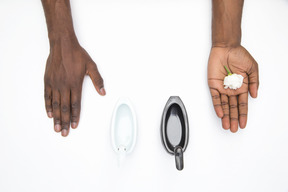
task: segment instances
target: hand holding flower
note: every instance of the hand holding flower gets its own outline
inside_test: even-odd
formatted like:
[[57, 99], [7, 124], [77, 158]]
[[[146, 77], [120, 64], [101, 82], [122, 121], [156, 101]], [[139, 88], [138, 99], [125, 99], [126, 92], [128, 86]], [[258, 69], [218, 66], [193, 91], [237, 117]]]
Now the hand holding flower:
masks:
[[[224, 129], [229, 129], [233, 132], [236, 132], [238, 129], [238, 121], [241, 128], [245, 128], [247, 122], [248, 104], [248, 90], [253, 98], [257, 98], [257, 92], [259, 84], [258, 75], [258, 64], [245, 48], [239, 46], [234, 48], [230, 48], [212, 47], [210, 55], [208, 65], [208, 83], [212, 97], [214, 108], [216, 112], [218, 117], [222, 119], [222, 125]], [[227, 72], [225, 69], [225, 65], [227, 68], [227, 70], [232, 72], [236, 75], [240, 75], [243, 79], [243, 85], [228, 88], [224, 87], [225, 83], [225, 79]], [[233, 74], [228, 74], [228, 76], [233, 76]]]

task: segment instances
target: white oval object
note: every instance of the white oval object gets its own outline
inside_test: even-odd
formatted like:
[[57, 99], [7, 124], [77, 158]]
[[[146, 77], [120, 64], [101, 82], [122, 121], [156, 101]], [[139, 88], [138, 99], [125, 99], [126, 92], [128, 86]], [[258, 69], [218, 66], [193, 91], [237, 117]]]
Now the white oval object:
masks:
[[242, 75], [239, 75], [234, 73], [234, 74], [226, 76], [224, 79], [224, 88], [226, 89], [228, 88], [236, 90], [237, 89], [241, 87], [243, 83], [243, 79], [244, 79]]
[[126, 155], [132, 151], [134, 147], [136, 142], [137, 128], [136, 115], [131, 103], [128, 98], [120, 98], [115, 107], [112, 118], [111, 128], [112, 144], [114, 151], [118, 154], [119, 160], [120, 161], [122, 161]]

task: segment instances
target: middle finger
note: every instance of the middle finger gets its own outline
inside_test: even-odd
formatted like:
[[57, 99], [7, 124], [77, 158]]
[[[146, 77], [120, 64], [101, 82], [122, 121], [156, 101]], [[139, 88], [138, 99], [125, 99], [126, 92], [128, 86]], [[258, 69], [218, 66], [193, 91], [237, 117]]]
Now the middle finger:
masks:
[[237, 132], [238, 128], [238, 111], [237, 100], [237, 96], [230, 96], [229, 98], [230, 114], [230, 128], [231, 132]]
[[70, 126], [70, 90], [63, 90], [65, 91], [61, 91], [61, 126], [62, 130], [61, 132], [62, 136], [67, 136], [69, 132]]

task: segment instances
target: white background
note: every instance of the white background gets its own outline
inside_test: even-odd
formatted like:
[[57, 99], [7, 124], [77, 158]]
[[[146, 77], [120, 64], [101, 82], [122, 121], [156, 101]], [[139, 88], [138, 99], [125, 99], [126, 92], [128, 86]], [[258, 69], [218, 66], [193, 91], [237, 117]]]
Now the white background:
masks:
[[[288, 27], [288, 0], [245, 1], [242, 23], [242, 43], [259, 63], [260, 83], [259, 96], [256, 100], [249, 98], [249, 111], [247, 128], [234, 134], [221, 128], [221, 122], [214, 113], [206, 78], [206, 71], [211, 42], [211, 2], [197, 0], [96, 0], [75, 0], [71, 2], [76, 33], [81, 44], [89, 53], [96, 63], [105, 81], [107, 94], [104, 98], [97, 94], [88, 76], [84, 79], [80, 126], [65, 139], [53, 131], [53, 121], [47, 118], [44, 105], [44, 89], [43, 76], [49, 48], [45, 18], [40, 0], [21, 1], [1, 0], [0, 5], [0, 168], [0, 192], [63, 191], [75, 192], [114, 191], [160, 191], [235, 192], [239, 191], [288, 192], [288, 101], [287, 81]], [[185, 168], [180, 172], [176, 170], [173, 156], [169, 155], [162, 146], [160, 136], [160, 122], [163, 109], [170, 95], [179, 95], [184, 103], [188, 112], [190, 127], [190, 142], [184, 154]], [[138, 137], [134, 152], [129, 155], [121, 168], [117, 168], [117, 157], [111, 147], [110, 134], [110, 125], [113, 108], [120, 96], [128, 96], [133, 103], [138, 117]]]

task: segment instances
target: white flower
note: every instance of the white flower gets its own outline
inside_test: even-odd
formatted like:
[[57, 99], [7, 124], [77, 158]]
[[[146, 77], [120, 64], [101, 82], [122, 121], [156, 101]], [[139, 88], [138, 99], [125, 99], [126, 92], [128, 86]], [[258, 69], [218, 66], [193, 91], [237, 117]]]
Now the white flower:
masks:
[[237, 89], [241, 87], [243, 82], [243, 78], [244, 79], [242, 75], [234, 74], [233, 74], [226, 76], [224, 79], [224, 88], [226, 89], [228, 88], [236, 90]]

